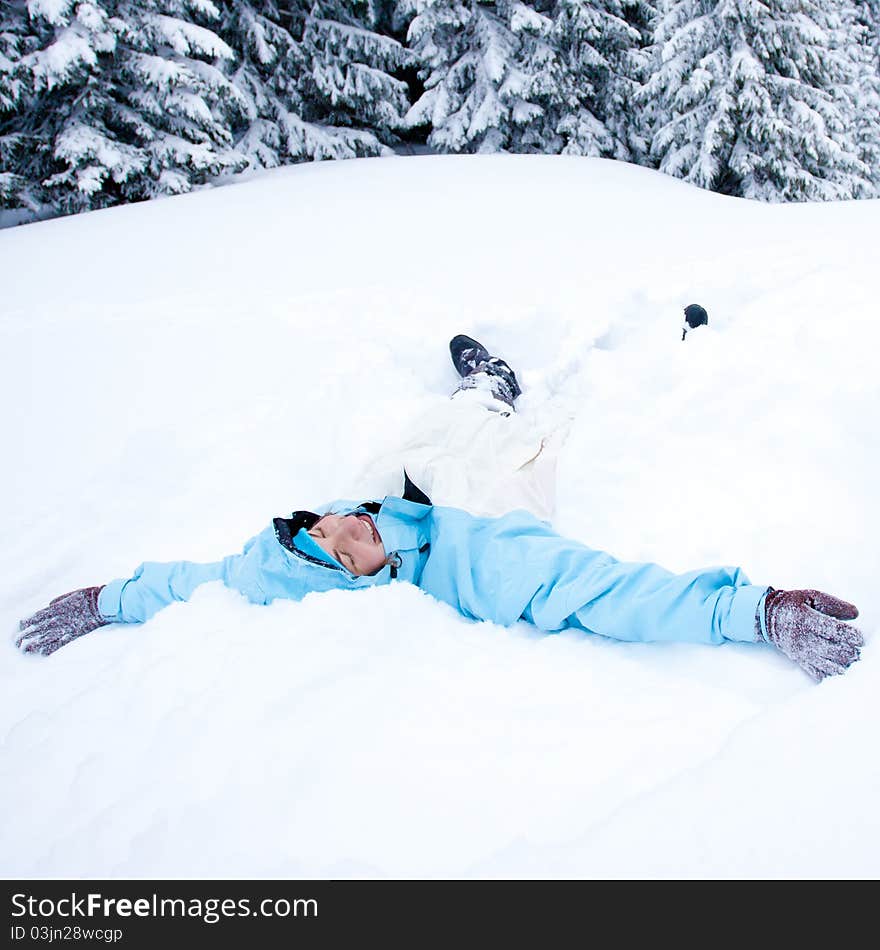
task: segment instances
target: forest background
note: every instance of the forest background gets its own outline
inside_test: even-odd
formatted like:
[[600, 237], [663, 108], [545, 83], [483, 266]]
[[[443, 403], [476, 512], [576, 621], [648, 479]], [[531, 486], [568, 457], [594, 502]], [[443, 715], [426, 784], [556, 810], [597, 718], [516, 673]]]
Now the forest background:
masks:
[[0, 14], [0, 227], [212, 186], [244, 172], [298, 162], [413, 152], [566, 154], [612, 158], [647, 166], [723, 194], [777, 202], [880, 197], [880, 0], [296, 0], [289, 2], [238, 0], [4, 0]]

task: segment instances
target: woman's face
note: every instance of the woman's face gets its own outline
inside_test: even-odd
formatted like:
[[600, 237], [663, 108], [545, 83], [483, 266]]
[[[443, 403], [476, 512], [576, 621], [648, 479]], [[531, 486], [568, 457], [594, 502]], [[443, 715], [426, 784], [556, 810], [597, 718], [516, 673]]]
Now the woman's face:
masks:
[[307, 532], [322, 549], [353, 574], [361, 576], [374, 574], [385, 564], [386, 556], [383, 544], [375, 525], [369, 515], [363, 514], [341, 516], [330, 514], [325, 515]]

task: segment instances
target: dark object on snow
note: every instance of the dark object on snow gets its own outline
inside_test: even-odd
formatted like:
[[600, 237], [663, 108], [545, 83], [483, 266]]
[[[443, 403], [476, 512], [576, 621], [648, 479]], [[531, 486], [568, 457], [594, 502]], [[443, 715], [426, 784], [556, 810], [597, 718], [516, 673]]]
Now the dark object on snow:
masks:
[[515, 399], [522, 393], [514, 372], [504, 360], [491, 356], [486, 348], [477, 341], [465, 335], [459, 334], [450, 341], [450, 352], [455, 369], [464, 381], [483, 372], [498, 382], [492, 388], [496, 397], [512, 407]]
[[[841, 621], [854, 620], [859, 614], [854, 605], [822, 592], [814, 590], [800, 590], [786, 591], [770, 588], [765, 600], [765, 621], [769, 641], [796, 663], [816, 681], [821, 681], [825, 676], [843, 673], [851, 664], [860, 658], [860, 648], [865, 642], [860, 630]], [[759, 628], [755, 639], [763, 639]]]
[[682, 340], [684, 340], [689, 328], [694, 329], [699, 326], [708, 324], [708, 313], [701, 305], [691, 304], [684, 309], [686, 326], [683, 330]]
[[76, 590], [60, 596], [51, 601], [49, 605], [18, 625], [22, 632], [15, 644], [26, 652], [48, 655], [75, 639], [111, 622], [102, 616], [98, 608], [98, 597], [103, 586]]

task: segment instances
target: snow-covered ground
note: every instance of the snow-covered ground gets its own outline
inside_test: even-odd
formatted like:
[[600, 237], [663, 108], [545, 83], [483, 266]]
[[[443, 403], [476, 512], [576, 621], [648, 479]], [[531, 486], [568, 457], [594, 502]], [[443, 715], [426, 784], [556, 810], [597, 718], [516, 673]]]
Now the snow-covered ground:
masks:
[[[773, 206], [720, 197], [641, 168], [597, 160], [525, 156], [393, 158], [289, 167], [225, 188], [0, 232], [0, 387], [3, 415], [0, 680], [0, 873], [9, 877], [876, 876], [880, 873], [880, 763], [877, 756], [880, 479], [877, 240], [880, 202]], [[359, 493], [355, 473], [417, 413], [445, 399], [455, 381], [446, 342], [457, 331], [477, 336], [513, 364], [525, 388], [520, 411], [575, 416], [560, 462], [557, 529], [626, 559], [651, 559], [677, 571], [714, 563], [741, 564], [755, 583], [825, 588], [860, 605], [867, 642], [859, 665], [817, 686], [770, 646], [631, 645], [579, 635], [470, 623], [415, 588], [400, 585], [257, 607], [216, 583], [139, 627], [108, 626], [43, 659], [15, 650], [16, 621], [61, 592], [129, 575], [141, 560], [216, 560], [289, 510]], [[696, 301], [708, 309], [711, 323], [681, 339], [682, 307]]]

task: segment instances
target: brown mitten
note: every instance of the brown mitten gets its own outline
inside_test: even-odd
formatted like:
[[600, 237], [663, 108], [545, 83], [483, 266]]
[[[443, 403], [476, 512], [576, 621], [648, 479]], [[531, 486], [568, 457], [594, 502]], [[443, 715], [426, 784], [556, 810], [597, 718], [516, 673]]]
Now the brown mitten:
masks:
[[73, 591], [52, 600], [50, 604], [26, 620], [21, 621], [19, 625], [21, 633], [15, 644], [25, 652], [34, 652], [48, 655], [75, 639], [111, 622], [103, 617], [98, 610], [98, 595], [103, 588], [99, 586]]
[[770, 588], [765, 600], [765, 622], [769, 641], [818, 682], [826, 676], [842, 673], [859, 658], [864, 639], [859, 630], [843, 622], [857, 618], [859, 610], [853, 605], [828, 594], [814, 590], [797, 590], [787, 591]]

